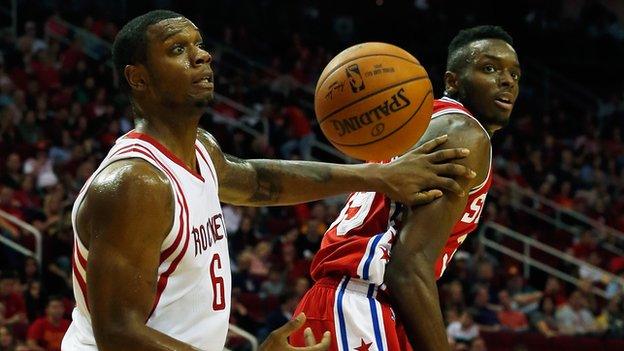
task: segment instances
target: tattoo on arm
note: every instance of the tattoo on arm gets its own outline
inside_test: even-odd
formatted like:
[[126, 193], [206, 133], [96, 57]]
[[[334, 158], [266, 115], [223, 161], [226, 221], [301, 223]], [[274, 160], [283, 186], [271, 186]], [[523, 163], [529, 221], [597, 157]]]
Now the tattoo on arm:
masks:
[[333, 178], [332, 170], [329, 166], [324, 164], [299, 161], [261, 160], [243, 160], [230, 155], [225, 155], [226, 159], [231, 163], [248, 171], [253, 171], [253, 177], [250, 172], [249, 178], [242, 181], [247, 183], [245, 188], [249, 189], [249, 193], [246, 197], [250, 203], [274, 204], [284, 200], [283, 194], [296, 189], [295, 193], [304, 189], [314, 190], [315, 185], [324, 184]]
[[272, 203], [277, 201], [283, 189], [279, 179], [268, 167], [264, 167], [260, 165], [255, 165], [254, 168], [256, 172], [256, 183], [254, 191], [250, 196], [250, 201], [255, 202], [267, 202]]

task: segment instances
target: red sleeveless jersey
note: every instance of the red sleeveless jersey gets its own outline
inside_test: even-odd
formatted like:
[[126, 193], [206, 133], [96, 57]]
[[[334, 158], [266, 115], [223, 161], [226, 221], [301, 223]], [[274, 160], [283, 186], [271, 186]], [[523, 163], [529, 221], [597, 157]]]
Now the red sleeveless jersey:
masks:
[[[383, 194], [371, 192], [358, 192], [350, 195], [338, 218], [331, 225], [325, 234], [320, 249], [314, 257], [311, 267], [312, 278], [316, 281], [324, 277], [340, 277], [345, 276], [361, 279], [382, 287], [385, 267], [389, 260], [393, 244], [400, 229], [404, 206], [391, 200]], [[491, 167], [484, 182], [470, 191], [466, 207], [460, 219], [453, 228], [450, 236], [436, 264], [436, 278], [440, 278], [455, 253], [468, 234], [476, 229], [483, 207], [486, 196], [492, 182]], [[434, 101], [432, 118], [452, 113], [458, 113], [474, 118], [462, 104], [452, 99], [445, 97]]]

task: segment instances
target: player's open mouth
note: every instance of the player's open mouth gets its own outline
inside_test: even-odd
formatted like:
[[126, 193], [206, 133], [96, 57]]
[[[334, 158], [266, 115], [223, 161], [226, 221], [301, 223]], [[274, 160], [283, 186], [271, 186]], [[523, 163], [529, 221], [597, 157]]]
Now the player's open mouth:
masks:
[[193, 82], [193, 84], [204, 88], [212, 88], [214, 87], [213, 82], [213, 78], [212, 74], [208, 74], [208, 75], [203, 76], [199, 79]]
[[495, 99], [495, 103], [501, 108], [507, 110], [511, 110], [513, 107], [513, 102], [512, 98], [508, 97], [506, 93], [505, 93]]

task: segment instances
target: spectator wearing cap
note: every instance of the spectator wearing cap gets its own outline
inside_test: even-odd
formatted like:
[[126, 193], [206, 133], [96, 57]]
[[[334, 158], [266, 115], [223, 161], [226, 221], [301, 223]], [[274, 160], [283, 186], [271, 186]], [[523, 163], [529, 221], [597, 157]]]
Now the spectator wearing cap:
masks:
[[27, 345], [34, 351], [60, 351], [62, 339], [70, 324], [70, 321], [63, 318], [65, 311], [64, 303], [61, 297], [50, 297], [45, 311], [45, 315], [34, 321], [28, 330]]

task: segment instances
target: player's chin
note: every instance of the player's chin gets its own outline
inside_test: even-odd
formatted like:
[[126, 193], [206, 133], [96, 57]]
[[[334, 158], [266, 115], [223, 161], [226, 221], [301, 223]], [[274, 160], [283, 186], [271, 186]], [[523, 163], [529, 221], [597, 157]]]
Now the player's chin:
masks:
[[200, 95], [194, 96], [191, 99], [191, 103], [196, 107], [205, 107], [212, 103], [214, 99], [214, 93], [211, 91]]
[[511, 112], [507, 113], [503, 113], [495, 114], [493, 120], [493, 122], [497, 125], [501, 127], [505, 127], [509, 124], [511, 113]]

